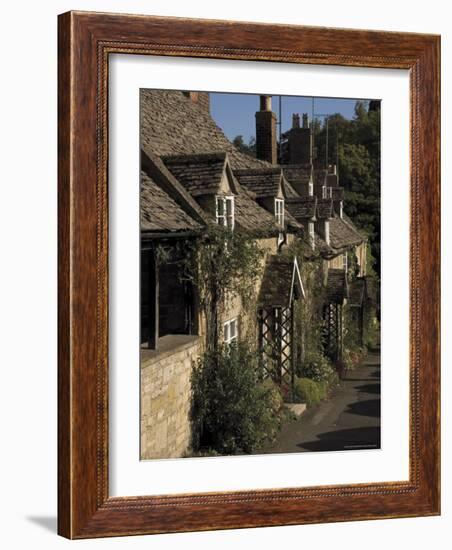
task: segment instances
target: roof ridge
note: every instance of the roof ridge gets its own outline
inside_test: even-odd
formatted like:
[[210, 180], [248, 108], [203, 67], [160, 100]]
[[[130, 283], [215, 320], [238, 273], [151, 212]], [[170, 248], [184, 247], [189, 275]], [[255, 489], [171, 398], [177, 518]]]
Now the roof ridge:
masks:
[[229, 154], [225, 151], [213, 151], [215, 152], [201, 153], [184, 154], [168, 155], [161, 155], [160, 157], [164, 163], [171, 163], [182, 162], [180, 163], [197, 161], [221, 160], [225, 161]]
[[287, 203], [288, 202], [316, 202], [318, 198], [314, 195], [296, 195], [298, 196], [294, 196], [286, 198]]
[[266, 167], [254, 168], [234, 169], [234, 173], [241, 175], [250, 175], [271, 174], [280, 175], [282, 171], [281, 165], [273, 165]]

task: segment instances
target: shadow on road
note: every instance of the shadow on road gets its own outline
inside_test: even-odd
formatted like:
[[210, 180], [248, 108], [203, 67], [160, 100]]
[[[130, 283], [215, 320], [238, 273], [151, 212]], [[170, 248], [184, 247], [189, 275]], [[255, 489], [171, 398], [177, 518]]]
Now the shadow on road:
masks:
[[356, 387], [357, 390], [362, 393], [375, 394], [380, 395], [381, 390], [381, 386], [380, 383], [375, 383], [371, 384], [364, 384]]
[[318, 435], [318, 440], [297, 444], [300, 449], [310, 451], [327, 451], [350, 450], [355, 450], [361, 448], [377, 449], [380, 448], [380, 427], [367, 427], [363, 428], [348, 429], [325, 432]]
[[345, 412], [348, 413], [370, 417], [380, 417], [381, 412], [380, 399], [374, 399], [372, 400], [359, 401], [348, 405]]
[[265, 449], [265, 453], [275, 453], [311, 451], [337, 451], [367, 449], [379, 449], [381, 440], [380, 435], [380, 417], [381, 413], [380, 398], [380, 357], [376, 354], [371, 354], [365, 359], [364, 363], [349, 371], [347, 376], [333, 389], [328, 398], [314, 407], [308, 409], [298, 420], [284, 425], [276, 440]]
[[371, 373], [366, 377], [368, 378], [353, 378], [352, 376], [352, 372], [345, 376], [343, 380], [346, 382], [364, 382], [368, 380], [369, 382], [373, 383], [374, 381], [370, 379], [374, 378], [379, 380], [378, 381], [376, 380], [375, 379], [375, 383], [379, 383], [380, 377], [380, 373], [381, 372], [378, 371]]

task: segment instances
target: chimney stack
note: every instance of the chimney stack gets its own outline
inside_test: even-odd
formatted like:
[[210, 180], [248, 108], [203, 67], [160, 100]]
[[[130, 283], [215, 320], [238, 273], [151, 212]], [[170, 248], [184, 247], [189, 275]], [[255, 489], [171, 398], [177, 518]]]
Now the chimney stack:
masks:
[[337, 171], [337, 166], [334, 164], [329, 164], [328, 167], [327, 172], [326, 185], [330, 187], [336, 187], [339, 185], [339, 181]]
[[[313, 145], [312, 130], [309, 126], [308, 113], [303, 113], [302, 118], [302, 127], [300, 128], [299, 122], [300, 120], [299, 115], [293, 115], [293, 126], [289, 133], [288, 142], [289, 140], [289, 162], [292, 164], [312, 164], [313, 156]], [[298, 127], [294, 123], [297, 116], [298, 118]]]
[[256, 111], [256, 155], [258, 159], [264, 160], [273, 164], [277, 163], [276, 129], [276, 115], [272, 112], [271, 105], [271, 96], [260, 96], [260, 111]]
[[210, 113], [210, 99], [209, 92], [184, 91], [183, 93], [186, 97], [190, 99], [192, 103], [196, 103], [201, 108], [208, 113]]
[[300, 128], [300, 118], [299, 114], [294, 113], [292, 116], [292, 128]]

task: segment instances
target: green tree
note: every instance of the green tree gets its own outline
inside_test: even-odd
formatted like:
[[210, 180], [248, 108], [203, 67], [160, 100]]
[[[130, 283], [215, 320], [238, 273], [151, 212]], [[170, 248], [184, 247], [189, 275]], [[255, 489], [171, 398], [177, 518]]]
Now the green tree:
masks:
[[232, 141], [233, 145], [242, 152], [250, 156], [255, 157], [256, 155], [256, 149], [255, 138], [251, 137], [246, 145], [244, 140], [243, 135], [237, 135]]
[[[378, 103], [373, 102], [372, 109], [367, 101], [357, 101], [355, 107], [355, 113], [352, 120], [348, 120], [338, 113], [328, 117], [328, 122], [324, 120], [322, 124], [317, 119], [314, 126], [314, 139], [317, 152], [316, 164], [318, 168], [325, 167], [327, 158], [329, 163], [338, 163], [338, 171], [340, 183], [345, 189], [345, 211], [357, 226], [367, 234], [371, 247], [372, 254], [375, 259], [375, 270], [379, 276], [380, 270], [380, 136], [380, 111]], [[326, 155], [327, 131], [328, 124], [328, 155]]]

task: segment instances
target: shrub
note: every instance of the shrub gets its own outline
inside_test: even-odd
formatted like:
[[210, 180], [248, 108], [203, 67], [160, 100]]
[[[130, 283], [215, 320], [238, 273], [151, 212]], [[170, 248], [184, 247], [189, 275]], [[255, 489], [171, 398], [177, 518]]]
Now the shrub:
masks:
[[319, 393], [320, 400], [322, 400], [326, 398], [328, 393], [329, 385], [330, 385], [328, 381], [323, 381], [321, 382], [317, 382], [318, 389]]
[[266, 405], [262, 408], [259, 422], [261, 434], [261, 442], [257, 444], [256, 448], [262, 445], [263, 442], [267, 440], [274, 440], [280, 428], [282, 419], [283, 403], [283, 398], [279, 388], [270, 378], [262, 382], [259, 383], [257, 389], [257, 398], [262, 400]]
[[354, 369], [361, 361], [365, 357], [366, 353], [366, 349], [357, 347], [352, 349], [345, 348], [342, 355], [341, 368], [346, 371]]
[[380, 344], [380, 324], [374, 313], [373, 315], [368, 315], [368, 319], [366, 319], [366, 328], [364, 336], [364, 342], [367, 348], [372, 350], [378, 348]]
[[320, 385], [316, 382], [308, 378], [302, 378], [296, 377], [294, 385], [294, 401], [297, 402], [306, 403], [308, 408], [318, 403], [322, 398]]
[[277, 387], [271, 382], [260, 383], [257, 378], [256, 354], [244, 342], [237, 345], [222, 345], [216, 350], [205, 352], [194, 366], [192, 377], [192, 401], [193, 447], [195, 451], [201, 449], [222, 454], [251, 453], [261, 446], [266, 440], [275, 436], [280, 424], [282, 397]]
[[329, 382], [335, 374], [330, 362], [325, 356], [320, 353], [314, 353], [308, 355], [303, 362], [299, 373], [301, 378], [307, 378], [319, 382]]
[[269, 378], [259, 384], [261, 391], [268, 393], [268, 397], [270, 405], [270, 411], [277, 415], [283, 406], [283, 398], [280, 388]]

